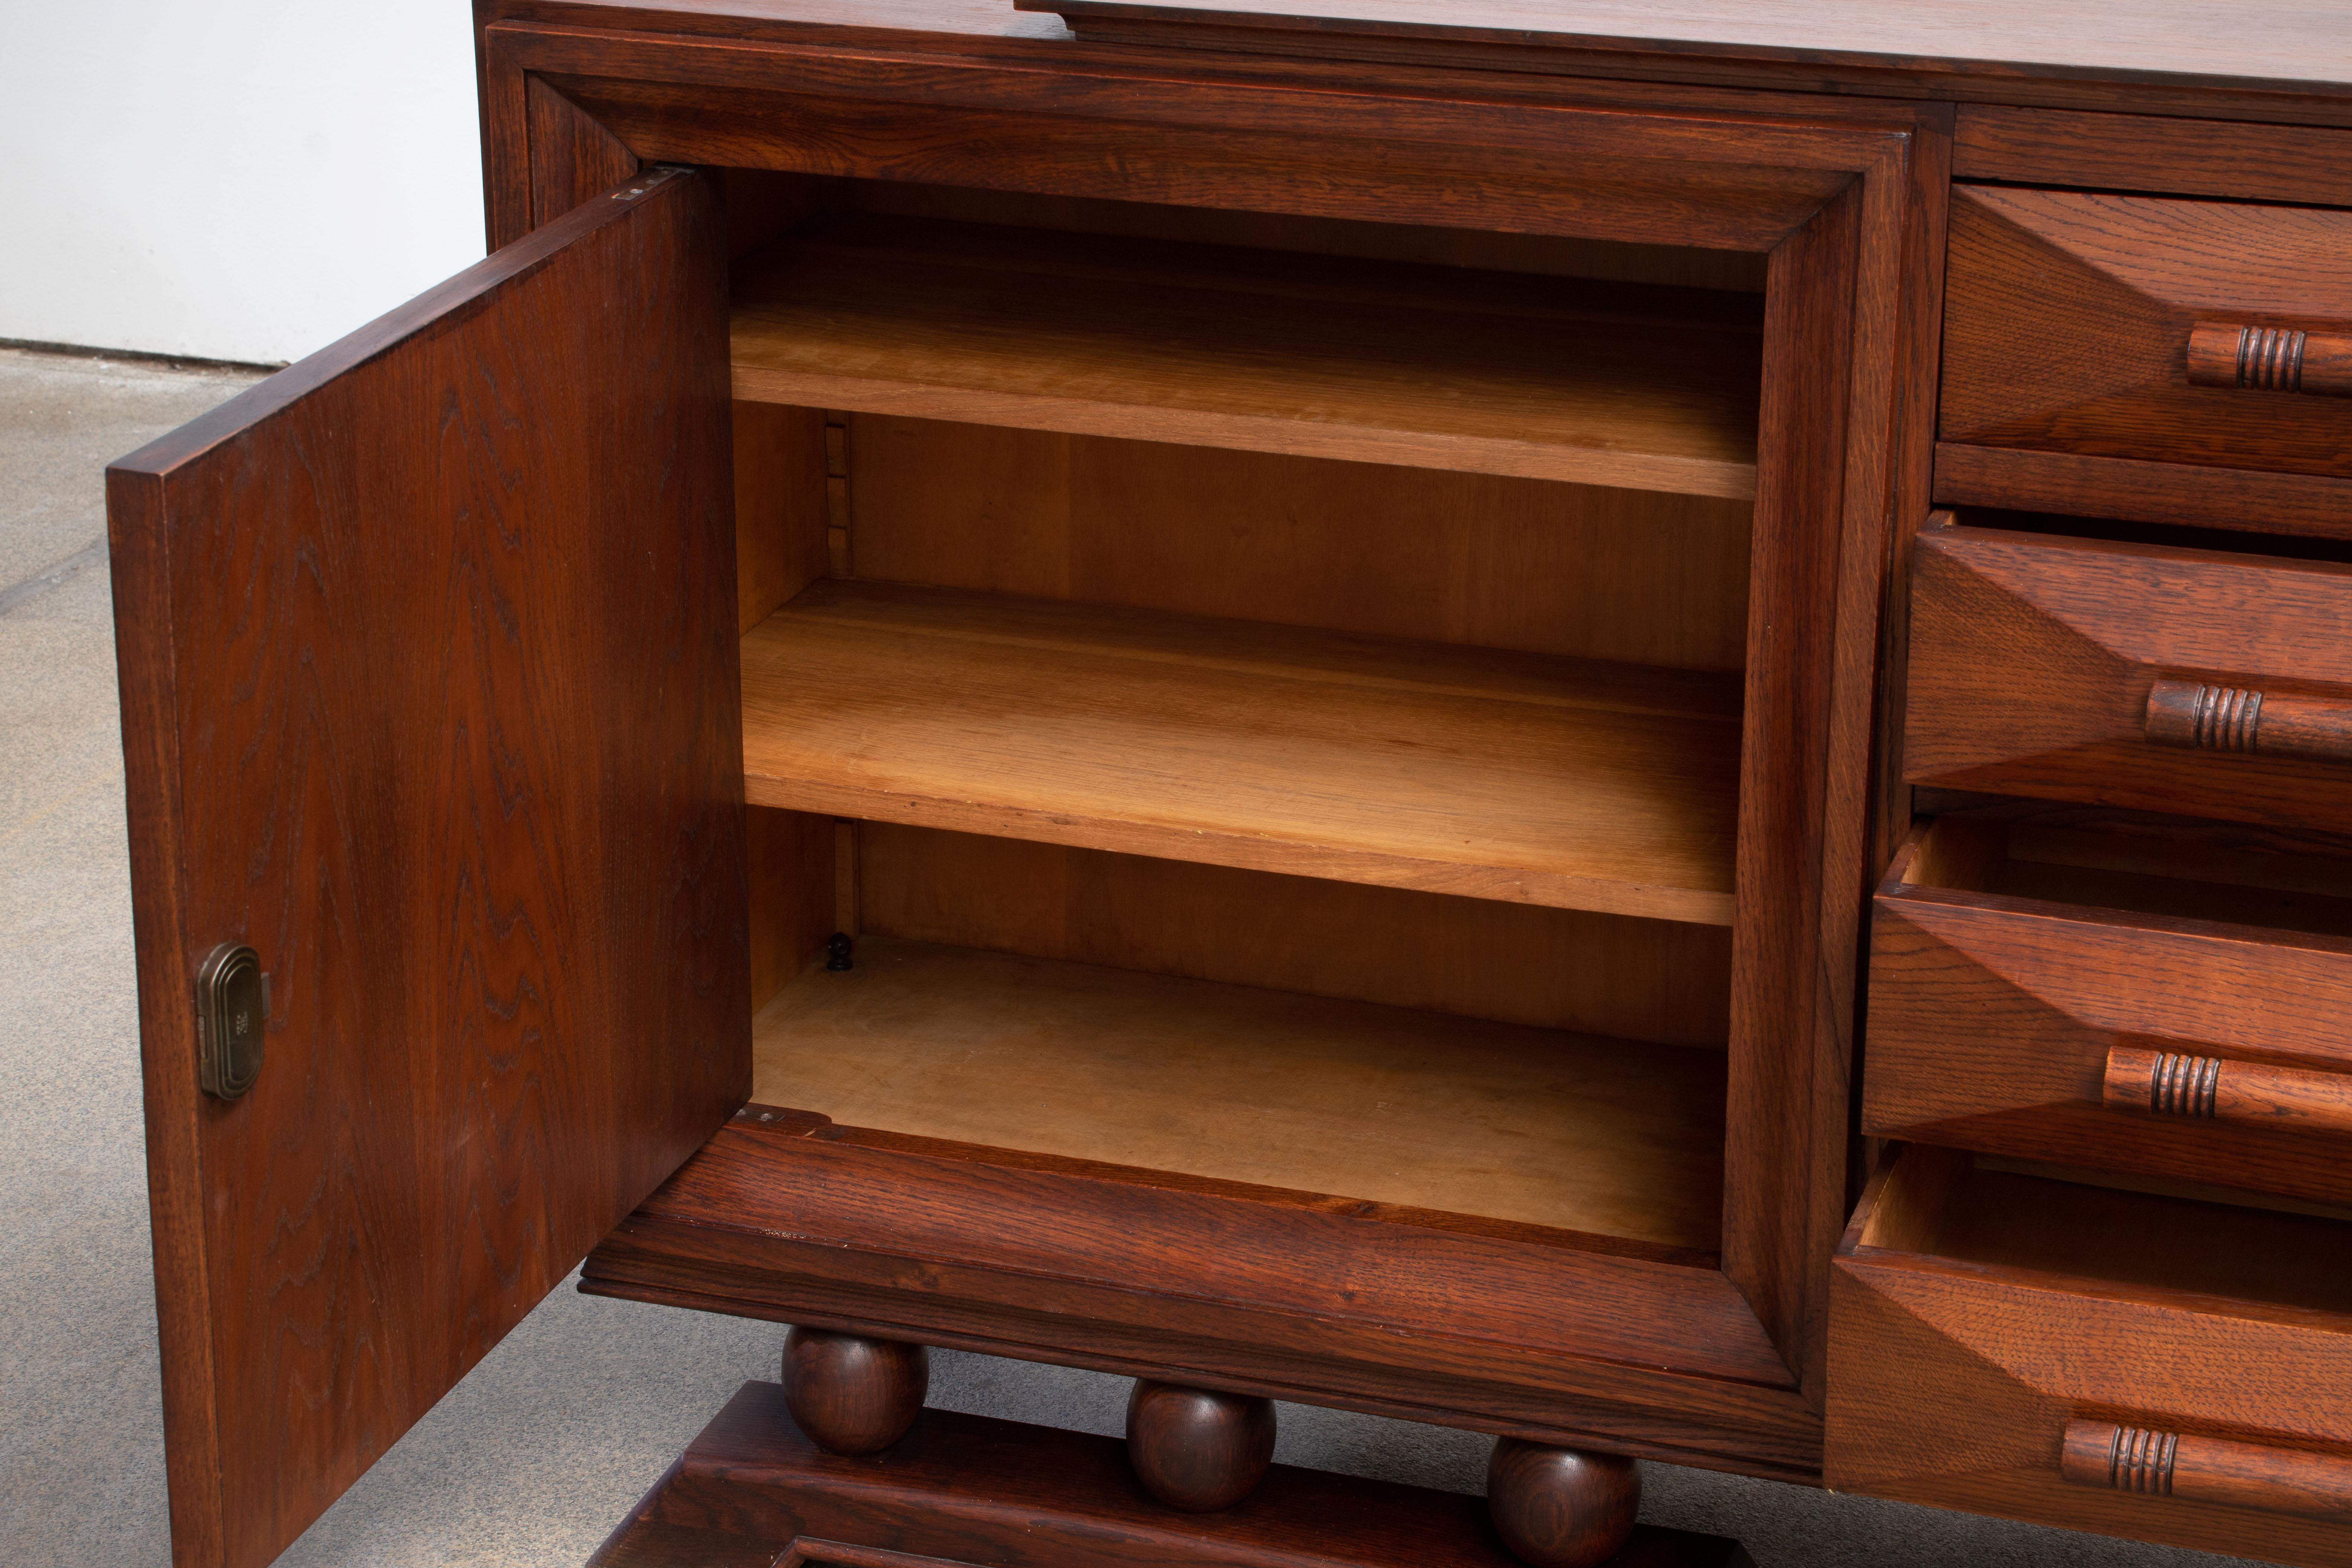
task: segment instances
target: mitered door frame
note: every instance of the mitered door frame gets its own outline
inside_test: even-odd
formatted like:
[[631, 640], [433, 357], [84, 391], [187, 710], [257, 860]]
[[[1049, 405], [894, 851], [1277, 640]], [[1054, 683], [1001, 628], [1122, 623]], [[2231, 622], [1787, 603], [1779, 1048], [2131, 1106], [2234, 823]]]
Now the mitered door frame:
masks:
[[[487, 208], [494, 243], [514, 238], [642, 160], [653, 160], [1746, 249], [1768, 256], [1766, 347], [1742, 787], [1723, 1271], [1789, 1365], [1788, 1398], [1809, 1415], [1822, 1408], [1828, 1263], [1858, 1184], [1851, 1106], [1864, 907], [1906, 817], [1878, 668], [1900, 639], [1897, 573], [1926, 502], [1951, 111], [1948, 107], [1476, 72], [1198, 57], [1171, 50], [800, 26], [622, 3], [584, 10], [551, 0], [488, 0], [479, 13]], [[1711, 1462], [1746, 1468], [1735, 1434]], [[1481, 1425], [1475, 1407], [1422, 1416]]]

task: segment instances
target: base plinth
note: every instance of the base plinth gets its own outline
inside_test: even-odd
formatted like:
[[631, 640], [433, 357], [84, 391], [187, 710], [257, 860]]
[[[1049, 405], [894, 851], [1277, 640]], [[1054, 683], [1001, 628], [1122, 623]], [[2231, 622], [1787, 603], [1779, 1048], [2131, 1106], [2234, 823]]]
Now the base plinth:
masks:
[[[1496, 1536], [1483, 1499], [1277, 1465], [1246, 1498], [1221, 1514], [1186, 1514], [1153, 1500], [1133, 1474], [1123, 1442], [1053, 1428], [926, 1409], [905, 1438], [881, 1454], [856, 1458], [824, 1453], [793, 1425], [779, 1384], [746, 1384], [593, 1558], [590, 1568], [922, 1568], [939, 1563], [1020, 1568], [1521, 1568]], [[1617, 1568], [1748, 1568], [1747, 1554], [1732, 1541], [1641, 1526], [1611, 1562]]]

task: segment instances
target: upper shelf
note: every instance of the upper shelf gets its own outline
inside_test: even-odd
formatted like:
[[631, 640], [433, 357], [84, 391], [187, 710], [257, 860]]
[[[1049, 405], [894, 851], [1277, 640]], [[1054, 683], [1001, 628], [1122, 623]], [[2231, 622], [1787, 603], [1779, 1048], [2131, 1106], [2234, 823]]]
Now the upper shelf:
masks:
[[1738, 679], [948, 590], [823, 580], [748, 634], [741, 644], [746, 788], [751, 804], [1481, 898], [1716, 924], [1731, 924], [1740, 730]]
[[1749, 296], [874, 216], [819, 217], [738, 266], [733, 325], [734, 395], [740, 399], [1737, 499], [1754, 496], [1760, 356], [1759, 303]]

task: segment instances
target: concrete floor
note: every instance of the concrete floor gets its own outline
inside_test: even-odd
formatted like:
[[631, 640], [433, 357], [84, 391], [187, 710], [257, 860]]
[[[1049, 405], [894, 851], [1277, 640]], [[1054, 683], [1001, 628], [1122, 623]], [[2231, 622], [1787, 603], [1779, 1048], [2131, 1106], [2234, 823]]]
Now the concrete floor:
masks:
[[[170, 1560], [143, 1163], [124, 815], [100, 477], [103, 465], [248, 385], [251, 375], [0, 350], [0, 1560], [15, 1568], [160, 1568]], [[772, 1325], [586, 1298], [563, 1289], [549, 1299], [280, 1560], [289, 1565], [401, 1568], [578, 1563], [742, 1380], [772, 1376], [782, 1331]], [[1975, 1564], [1990, 1568], [2180, 1568], [2231, 1561], [1657, 1465], [1646, 1466], [1644, 1520], [1742, 1538], [1762, 1568]], [[1486, 1441], [1469, 1434], [1286, 1405], [1280, 1459], [1470, 1492], [1481, 1489]], [[1100, 1432], [1118, 1429], [1127, 1384], [1096, 1374], [950, 1352], [935, 1356], [934, 1405]]]

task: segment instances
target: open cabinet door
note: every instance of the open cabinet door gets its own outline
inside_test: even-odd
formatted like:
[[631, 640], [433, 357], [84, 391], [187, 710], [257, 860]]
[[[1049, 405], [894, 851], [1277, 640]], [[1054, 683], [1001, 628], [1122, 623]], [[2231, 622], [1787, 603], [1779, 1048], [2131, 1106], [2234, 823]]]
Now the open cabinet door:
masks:
[[[109, 470], [109, 498], [128, 781], [152, 1202], [175, 1562], [249, 1568], [273, 1559], [748, 1096], [751, 1069], [723, 225], [709, 183], [688, 170], [656, 170], [600, 197]], [[251, 949], [245, 975], [215, 956], [226, 943]]]

